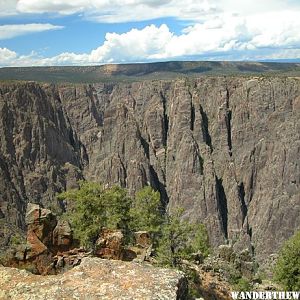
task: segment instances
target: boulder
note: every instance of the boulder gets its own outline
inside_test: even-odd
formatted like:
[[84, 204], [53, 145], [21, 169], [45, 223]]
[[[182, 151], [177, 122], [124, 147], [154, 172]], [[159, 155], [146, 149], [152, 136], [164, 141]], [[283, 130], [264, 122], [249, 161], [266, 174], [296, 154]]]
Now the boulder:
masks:
[[50, 210], [42, 208], [36, 204], [28, 203], [27, 208], [26, 214], [25, 218], [27, 227], [27, 239], [30, 244], [32, 240], [36, 244], [34, 236], [35, 236], [47, 247], [52, 245], [52, 239], [53, 231], [57, 223], [56, 217]]
[[73, 241], [72, 234], [72, 230], [70, 225], [68, 221], [63, 220], [59, 220], [56, 226], [53, 231], [53, 246], [58, 248], [59, 251], [67, 251], [71, 246]]
[[115, 230], [104, 228], [100, 232], [98, 240], [97, 239], [96, 244], [95, 255], [102, 258], [120, 260], [118, 259], [122, 259], [124, 251], [124, 236], [121, 230]]
[[12, 258], [11, 256], [5, 265], [10, 266], [17, 267], [29, 270], [33, 273], [38, 274], [46, 274], [50, 273], [52, 274], [56, 272], [52, 265], [55, 264], [54, 256], [58, 253], [70, 250], [73, 246], [72, 231], [70, 225], [67, 221], [58, 221], [55, 215], [50, 210], [42, 208], [36, 204], [29, 203], [27, 207], [26, 217], [27, 231], [27, 237], [26, 244], [22, 244], [15, 248]]
[[47, 274], [58, 274], [67, 271], [80, 264], [84, 257], [88, 257], [92, 254], [90, 252], [86, 252], [83, 248], [74, 248], [74, 249], [61, 253], [55, 256], [52, 263], [49, 267], [47, 271]]
[[136, 246], [144, 248], [147, 248], [152, 245], [152, 241], [149, 232], [145, 231], [137, 231], [139, 232], [135, 232], [134, 237], [135, 235], [135, 242]]

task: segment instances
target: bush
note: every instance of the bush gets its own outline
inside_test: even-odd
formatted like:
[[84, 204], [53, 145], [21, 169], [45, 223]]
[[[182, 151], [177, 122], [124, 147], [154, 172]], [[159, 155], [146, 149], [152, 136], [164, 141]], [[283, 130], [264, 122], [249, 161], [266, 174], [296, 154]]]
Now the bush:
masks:
[[210, 254], [209, 239], [208, 233], [206, 228], [204, 224], [198, 224], [194, 225], [194, 234], [191, 243], [191, 251], [195, 252], [200, 251], [204, 257], [206, 257]]
[[150, 186], [146, 186], [136, 193], [135, 197], [133, 200], [132, 205], [130, 210], [131, 222], [131, 228], [136, 231], [141, 231], [139, 230], [147, 231], [151, 234], [153, 239], [156, 239], [159, 234], [162, 225], [164, 220], [163, 213], [163, 207], [161, 201], [159, 192], [153, 190]]
[[160, 264], [174, 267], [178, 267], [182, 259], [189, 259], [191, 253], [196, 252], [200, 250], [205, 257], [209, 254], [208, 237], [205, 227], [200, 224], [192, 224], [182, 220], [183, 210], [179, 208], [173, 215], [164, 215], [159, 193], [154, 191], [151, 187], [147, 186], [137, 192], [134, 200], [128, 197], [127, 190], [118, 186], [114, 186], [110, 188], [105, 188], [100, 184], [83, 181], [79, 181], [79, 188], [64, 192], [58, 195], [58, 200], [69, 200], [71, 207], [64, 217], [69, 220], [73, 230], [75, 239], [79, 240], [81, 245], [88, 248], [93, 246], [99, 234], [101, 228], [105, 227], [109, 229], [121, 229], [125, 235], [125, 240], [129, 240], [133, 231], [145, 230], [151, 233], [158, 260]]
[[16, 233], [14, 234], [10, 237], [10, 246], [14, 246], [12, 247], [17, 246], [23, 244], [26, 242], [25, 238], [20, 235], [21, 234]]
[[242, 291], [247, 292], [245, 291], [250, 291], [252, 290], [252, 286], [250, 282], [247, 278], [241, 277], [240, 279], [239, 277], [233, 285], [233, 287], [235, 291]]
[[166, 216], [166, 220], [162, 227], [161, 237], [159, 241], [159, 245], [157, 249], [157, 258], [160, 264], [167, 266], [176, 267], [180, 267], [180, 263], [182, 259], [189, 259], [191, 254], [198, 251], [203, 251], [203, 255], [208, 255], [209, 251], [208, 236], [206, 231], [204, 225], [194, 224], [190, 224], [189, 222], [182, 220], [183, 209], [178, 209], [171, 215]]
[[296, 291], [300, 290], [300, 231], [296, 232], [289, 240], [285, 242], [280, 252], [274, 272], [274, 278], [278, 283], [282, 284], [285, 289], [290, 290], [296, 290]]
[[57, 199], [73, 201], [71, 210], [67, 212], [66, 216], [70, 222], [74, 233], [74, 238], [79, 240], [82, 246], [91, 247], [97, 238], [101, 228], [106, 227], [110, 229], [123, 229], [126, 233], [128, 230], [128, 225], [130, 217], [129, 212], [131, 200], [127, 195], [127, 191], [121, 187], [115, 186], [111, 188], [105, 188], [100, 184], [83, 181], [79, 181], [79, 189], [75, 189], [59, 194]]

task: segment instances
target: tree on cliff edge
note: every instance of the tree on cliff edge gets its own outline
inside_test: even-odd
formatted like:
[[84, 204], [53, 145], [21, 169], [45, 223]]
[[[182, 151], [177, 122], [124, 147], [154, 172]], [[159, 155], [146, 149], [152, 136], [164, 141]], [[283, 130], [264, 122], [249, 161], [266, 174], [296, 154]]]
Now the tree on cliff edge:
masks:
[[135, 231], [142, 231], [140, 230], [148, 231], [152, 236], [152, 238], [156, 239], [161, 229], [164, 220], [163, 207], [161, 202], [160, 195], [158, 191], [154, 191], [150, 186], [146, 186], [137, 192], [134, 198], [130, 209], [131, 223], [131, 228]]
[[275, 280], [282, 284], [287, 290], [294, 291], [300, 291], [300, 231], [296, 232], [289, 240], [285, 242], [279, 254], [278, 260], [276, 265], [274, 274]]
[[92, 182], [80, 181], [79, 184], [79, 189], [75, 189], [64, 192], [58, 195], [59, 200], [67, 200], [72, 202], [71, 209], [66, 216], [70, 222], [74, 233], [74, 237], [79, 240], [82, 245], [88, 247], [92, 246], [98, 236], [100, 229], [104, 227], [111, 229], [121, 229], [126, 232], [128, 231], [128, 226], [130, 217], [129, 212], [131, 201], [127, 194], [126, 190], [118, 186], [114, 186], [110, 188], [105, 188], [100, 184]]

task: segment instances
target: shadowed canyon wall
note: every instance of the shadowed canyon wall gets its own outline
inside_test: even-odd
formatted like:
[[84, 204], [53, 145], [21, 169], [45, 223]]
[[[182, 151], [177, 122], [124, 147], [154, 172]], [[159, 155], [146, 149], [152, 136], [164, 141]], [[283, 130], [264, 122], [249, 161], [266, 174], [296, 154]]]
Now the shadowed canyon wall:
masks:
[[[132, 83], [79, 85], [59, 85], [28, 83], [1, 83], [0, 89], [0, 216], [2, 224], [13, 224], [24, 228], [24, 217], [27, 202], [40, 203], [47, 207], [56, 204], [55, 193], [76, 186], [76, 181], [81, 178], [109, 183], [118, 183], [129, 188], [133, 192], [148, 183], [160, 192], [163, 200], [170, 211], [179, 206], [185, 209], [184, 217], [192, 221], [204, 222], [207, 226], [212, 244], [216, 246], [229, 240], [239, 247], [252, 247], [260, 262], [269, 254], [275, 252], [284, 240], [293, 234], [300, 225], [300, 159], [300, 78], [228, 77], [203, 77], [198, 79], [183, 79], [164, 81], [148, 81]], [[3, 245], [7, 233], [1, 232]]]

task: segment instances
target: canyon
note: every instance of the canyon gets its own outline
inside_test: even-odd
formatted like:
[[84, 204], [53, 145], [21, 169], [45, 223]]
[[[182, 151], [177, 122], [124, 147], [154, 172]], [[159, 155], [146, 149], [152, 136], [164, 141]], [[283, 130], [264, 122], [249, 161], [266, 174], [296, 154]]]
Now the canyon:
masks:
[[182, 78], [84, 84], [74, 83], [0, 82], [0, 247], [6, 247], [15, 231], [25, 231], [25, 214], [27, 203], [37, 203], [46, 208], [66, 209], [68, 204], [56, 200], [57, 193], [77, 186], [77, 181], [81, 179], [125, 186], [133, 193], [145, 185], [150, 185], [160, 192], [164, 206], [171, 212], [180, 207], [184, 208], [184, 219], [205, 224], [213, 247], [228, 243], [239, 249], [247, 248], [256, 258], [259, 264], [263, 265], [269, 255], [277, 252], [284, 241], [300, 227], [300, 166], [299, 162], [300, 146], [300, 77], [268, 76], [250, 76], [204, 76], [196, 78]]

